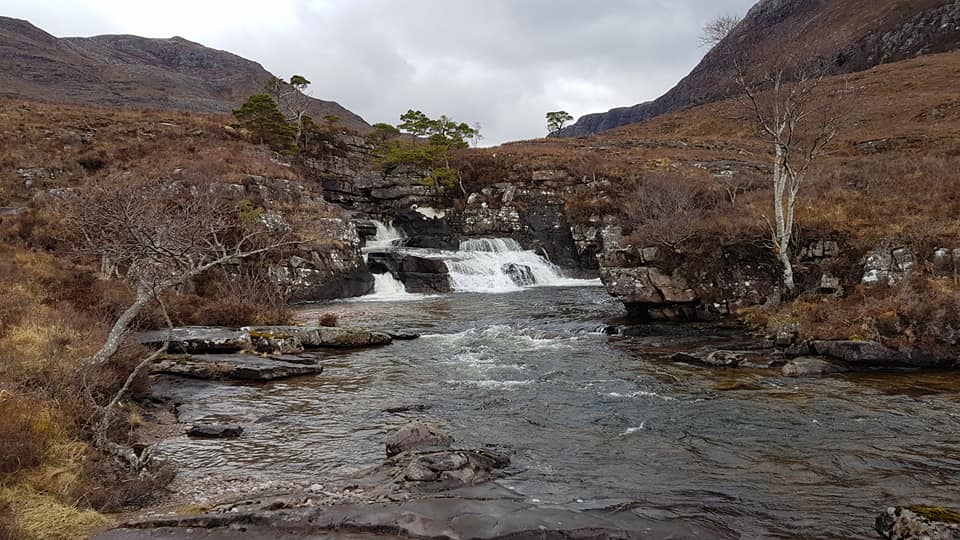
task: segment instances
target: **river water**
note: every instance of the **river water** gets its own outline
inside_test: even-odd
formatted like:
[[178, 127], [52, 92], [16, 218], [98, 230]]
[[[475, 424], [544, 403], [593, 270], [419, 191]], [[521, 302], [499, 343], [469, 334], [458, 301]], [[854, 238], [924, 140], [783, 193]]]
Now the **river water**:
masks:
[[[960, 500], [960, 381], [950, 373], [884, 373], [801, 380], [783, 378], [775, 371], [716, 371], [669, 362], [665, 355], [706, 345], [734, 345], [747, 339], [736, 330], [710, 325], [649, 326], [646, 337], [624, 339], [596, 333], [597, 327], [622, 321], [623, 307], [597, 286], [526, 288], [502, 294], [462, 293], [431, 297], [406, 295], [396, 289], [386, 296], [305, 308], [299, 315], [307, 323], [323, 313], [337, 313], [342, 324], [357, 324], [375, 329], [416, 331], [422, 338], [376, 349], [324, 355], [324, 374], [259, 386], [186, 382], [179, 389], [190, 398], [180, 409], [186, 421], [234, 421], [246, 426], [243, 438], [215, 442], [178, 437], [161, 444], [161, 454], [180, 465], [184, 479], [214, 476], [278, 480], [309, 485], [343, 477], [383, 462], [383, 444], [390, 431], [416, 417], [437, 423], [452, 434], [460, 447], [492, 446], [511, 456], [510, 474], [497, 482], [533, 502], [579, 509], [628, 504], [654, 518], [687, 520], [712, 527], [723, 537], [764, 538], [776, 537], [839, 538], [873, 537], [873, 519], [886, 506], [902, 504], [957, 504]], [[426, 411], [397, 414], [382, 412], [387, 407], [422, 404]]]

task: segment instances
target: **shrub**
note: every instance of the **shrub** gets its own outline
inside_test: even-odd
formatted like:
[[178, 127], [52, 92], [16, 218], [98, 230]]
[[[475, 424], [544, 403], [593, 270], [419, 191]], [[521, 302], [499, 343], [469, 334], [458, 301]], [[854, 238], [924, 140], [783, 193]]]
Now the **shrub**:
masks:
[[338, 323], [338, 315], [331, 313], [324, 313], [318, 318], [318, 322], [319, 326], [324, 327], [336, 327]]
[[13, 395], [0, 398], [0, 478], [37, 467], [44, 463], [44, 458], [59, 436], [56, 417], [52, 411], [39, 401]]

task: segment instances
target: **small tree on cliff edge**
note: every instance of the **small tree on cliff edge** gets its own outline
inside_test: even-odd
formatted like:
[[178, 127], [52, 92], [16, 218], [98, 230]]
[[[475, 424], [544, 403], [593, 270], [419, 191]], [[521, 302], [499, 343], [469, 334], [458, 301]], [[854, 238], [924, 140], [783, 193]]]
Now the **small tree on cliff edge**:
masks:
[[573, 116], [565, 111], [555, 111], [553, 112], [546, 112], [546, 117], [548, 133], [552, 135], [557, 134], [562, 130], [566, 123], [574, 120]]
[[741, 102], [759, 137], [771, 146], [774, 219], [772, 223], [767, 219], [771, 232], [772, 248], [782, 266], [783, 285], [787, 292], [793, 294], [796, 288], [791, 257], [791, 248], [798, 199], [811, 167], [825, 152], [826, 148], [836, 137], [848, 116], [847, 102], [849, 91], [845, 84], [831, 92], [824, 83], [828, 68], [820, 62], [794, 56], [783, 55], [772, 68], [751, 73], [743, 60], [736, 60], [736, 82], [741, 91]]
[[265, 92], [272, 96], [283, 114], [285, 115], [287, 122], [295, 126], [295, 141], [299, 146], [302, 138], [310, 102], [310, 98], [306, 93], [311, 82], [301, 75], [293, 75], [288, 82], [274, 76], [265, 86]]
[[398, 132], [416, 137], [418, 139], [395, 139], [388, 142], [382, 151], [383, 155], [380, 161], [387, 169], [400, 165], [411, 165], [425, 167], [430, 169], [424, 183], [437, 189], [459, 185], [464, 192], [460, 170], [451, 167], [450, 156], [453, 149], [469, 147], [468, 140], [479, 140], [481, 136], [478, 128], [454, 120], [444, 115], [436, 119], [431, 118], [421, 111], [409, 110], [401, 116], [401, 122], [396, 128]]
[[271, 97], [263, 92], [252, 96], [237, 109], [232, 112], [239, 126], [249, 132], [257, 143], [267, 145], [273, 150], [285, 155], [296, 155], [298, 139], [297, 130], [289, 124]]

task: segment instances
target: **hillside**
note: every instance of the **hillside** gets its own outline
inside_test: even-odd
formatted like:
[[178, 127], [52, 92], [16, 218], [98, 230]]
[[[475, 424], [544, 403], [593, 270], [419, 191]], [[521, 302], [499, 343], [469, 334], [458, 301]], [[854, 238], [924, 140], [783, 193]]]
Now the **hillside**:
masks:
[[[252, 94], [260, 91], [273, 76], [259, 64], [230, 53], [209, 48], [182, 38], [151, 39], [127, 35], [110, 35], [85, 38], [57, 38], [23, 20], [0, 16], [0, 69], [5, 75], [0, 81], [0, 97], [36, 99], [56, 103], [162, 109], [212, 113], [228, 113]], [[340, 116], [342, 125], [358, 130], [369, 128], [363, 119], [335, 102], [312, 99], [310, 112], [316, 119], [328, 115]]]
[[721, 45], [707, 53], [699, 65], [672, 89], [654, 101], [585, 116], [561, 132], [562, 137], [575, 137], [600, 132], [732, 96], [732, 69], [721, 51], [732, 49], [762, 62], [773, 62], [781, 52], [784, 43], [804, 43], [806, 56], [826, 58], [836, 73], [854, 73], [878, 65], [912, 58], [918, 55], [950, 51], [960, 47], [960, 0], [762, 0], [749, 11], [742, 22]]

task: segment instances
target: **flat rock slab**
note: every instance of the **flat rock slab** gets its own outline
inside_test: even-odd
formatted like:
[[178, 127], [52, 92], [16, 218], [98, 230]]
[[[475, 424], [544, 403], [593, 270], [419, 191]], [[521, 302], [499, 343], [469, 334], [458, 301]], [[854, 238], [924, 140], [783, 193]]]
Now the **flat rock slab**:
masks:
[[133, 335], [136, 341], [144, 345], [159, 348], [165, 341], [169, 332], [170, 340], [168, 348], [169, 352], [186, 354], [201, 353], [227, 353], [250, 349], [252, 345], [249, 333], [233, 329], [214, 327], [182, 327], [169, 330], [163, 330], [143, 332]]
[[293, 339], [299, 342], [303, 349], [344, 348], [360, 348], [385, 345], [392, 343], [392, 337], [386, 333], [372, 332], [360, 328], [344, 327], [308, 327], [286, 326], [272, 326], [268, 327], [247, 327], [242, 330], [260, 339]]
[[211, 355], [196, 355], [168, 356], [154, 365], [151, 372], [202, 379], [252, 381], [262, 382], [298, 376], [322, 373], [323, 367], [316, 364], [299, 364], [271, 358], [240, 354]]
[[387, 503], [287, 509], [268, 511], [223, 513], [189, 517], [167, 517], [127, 524], [125, 528], [116, 529], [94, 536], [95, 540], [163, 539], [171, 540], [188, 539], [215, 540], [232, 538], [261, 539], [375, 538], [496, 539], [526, 540], [555, 539], [576, 540], [621, 539], [740, 538], [739, 534], [712, 524], [676, 519], [653, 519], [642, 516], [643, 507], [579, 511], [558, 507], [543, 507], [513, 499], [481, 499], [447, 497], [396, 504]]

